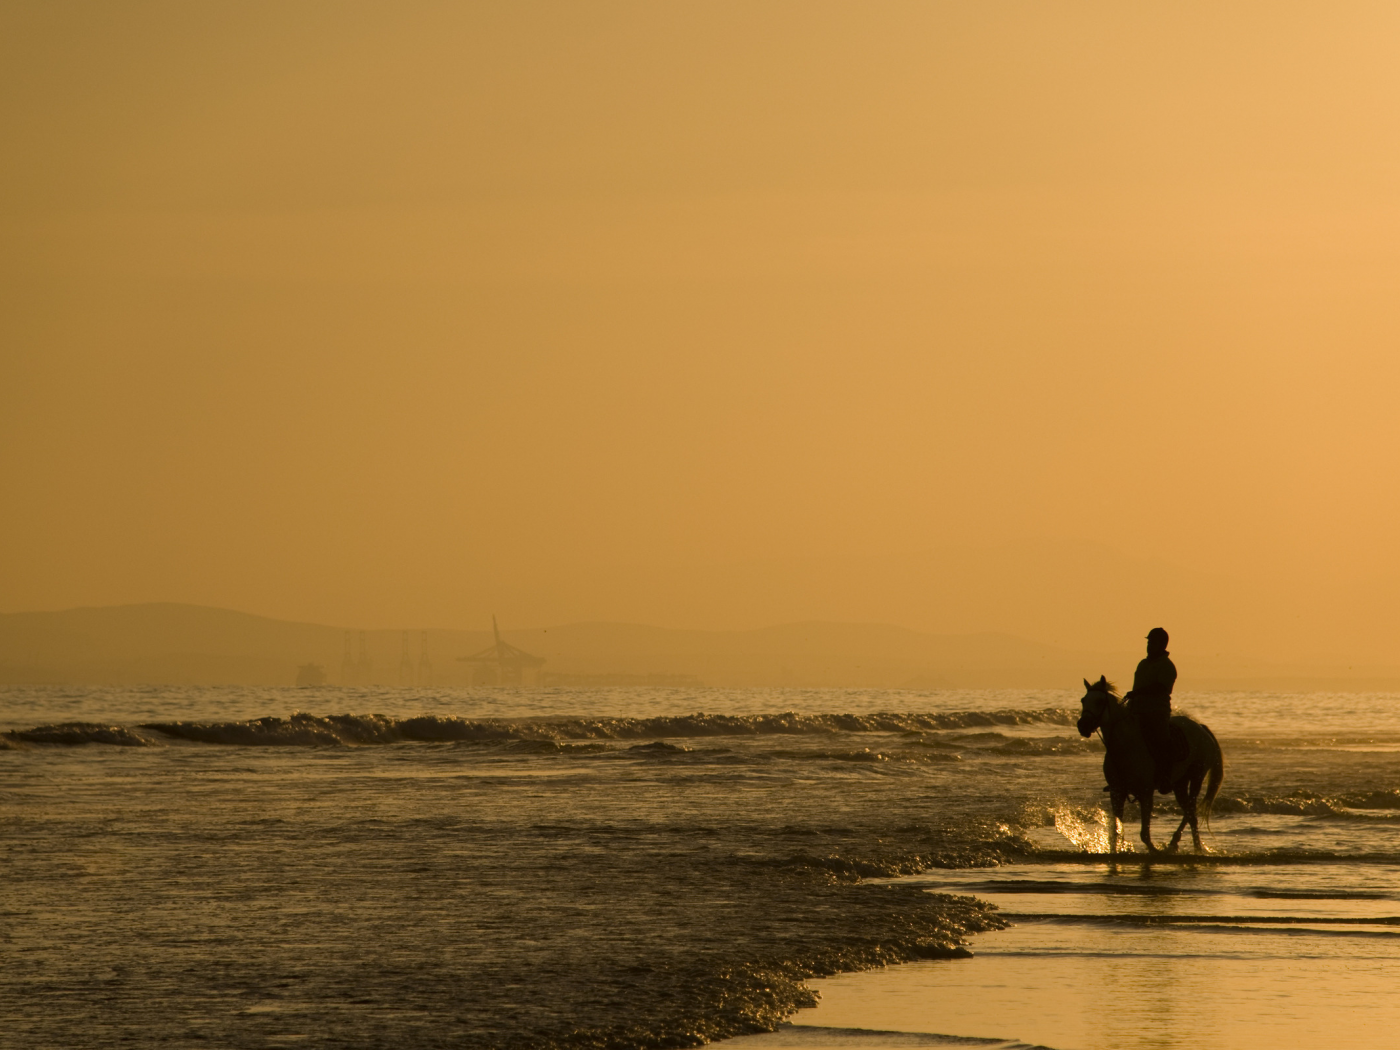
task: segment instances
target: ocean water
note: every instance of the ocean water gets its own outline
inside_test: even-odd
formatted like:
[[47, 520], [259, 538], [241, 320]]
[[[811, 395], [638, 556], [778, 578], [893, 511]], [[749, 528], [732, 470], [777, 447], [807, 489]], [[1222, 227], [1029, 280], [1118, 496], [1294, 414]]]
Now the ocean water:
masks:
[[[1151, 864], [1140, 851], [1106, 859], [1100, 745], [1076, 734], [1077, 692], [631, 689], [9, 689], [0, 705], [0, 1047], [661, 1047], [736, 1037], [733, 1046], [1043, 1045], [1056, 1048], [1214, 1046], [1390, 1046], [1400, 1018], [1390, 992], [1400, 978], [1400, 696], [1185, 694], [1176, 703], [1213, 727], [1226, 753], [1226, 779], [1206, 836], [1210, 854]], [[1158, 799], [1157, 841], [1175, 828], [1170, 800]]]

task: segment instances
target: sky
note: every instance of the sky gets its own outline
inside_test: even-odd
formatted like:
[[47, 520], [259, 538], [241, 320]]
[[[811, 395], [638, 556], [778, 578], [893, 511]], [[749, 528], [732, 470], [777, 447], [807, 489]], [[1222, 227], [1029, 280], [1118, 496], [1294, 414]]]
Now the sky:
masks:
[[0, 612], [151, 601], [191, 602], [340, 625], [478, 627], [494, 612], [519, 626], [599, 619], [724, 629], [812, 618], [886, 621], [939, 632], [1004, 630], [1063, 645], [1128, 648], [1166, 618], [1179, 644], [1273, 659], [1325, 655], [1400, 665], [1400, 485], [1400, 295], [1400, 10], [1391, 4], [681, 3], [133, 3], [13, 3], [0, 18]]

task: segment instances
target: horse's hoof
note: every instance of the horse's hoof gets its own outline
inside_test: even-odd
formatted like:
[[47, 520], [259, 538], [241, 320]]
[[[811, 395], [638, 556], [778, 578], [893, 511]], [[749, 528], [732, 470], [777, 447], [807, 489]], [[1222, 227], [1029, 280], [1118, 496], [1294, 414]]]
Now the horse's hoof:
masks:
[[1179, 847], [1179, 843], [1171, 843], [1165, 848], [1164, 852], [1167, 854], [1174, 854], [1178, 852]]

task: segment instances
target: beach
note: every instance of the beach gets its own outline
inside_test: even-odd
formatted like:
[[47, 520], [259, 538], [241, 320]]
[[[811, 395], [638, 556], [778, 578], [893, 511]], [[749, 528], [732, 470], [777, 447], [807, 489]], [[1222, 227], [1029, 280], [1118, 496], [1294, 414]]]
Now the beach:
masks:
[[[1228, 762], [1205, 863], [1146, 866], [1133, 854], [1111, 872], [1102, 858], [1101, 747], [1073, 730], [1078, 698], [1070, 692], [607, 689], [361, 690], [358, 689], [8, 689], [4, 695], [0, 781], [7, 894], [0, 993], [15, 1006], [4, 1038], [17, 1046], [107, 1045], [649, 1047], [731, 1038], [826, 1038], [842, 1027], [1071, 1047], [1181, 1045], [1205, 1029], [1235, 1046], [1221, 1016], [1281, 1018], [1280, 996], [1303, 1018], [1350, 1020], [1351, 1046], [1365, 1047], [1378, 1006], [1368, 991], [1400, 973], [1391, 954], [1400, 886], [1395, 849], [1400, 736], [1386, 729], [1391, 698], [1200, 694], [1180, 699], [1220, 735]], [[1161, 842], [1176, 825], [1165, 812], [1154, 827]], [[1308, 1029], [1297, 1019], [1279, 1029], [1302, 1038]]]
[[[1400, 252], [1400, 6], [1365, 5], [734, 2], [30, 3], [6, 4], [0, 66], [0, 296], [0, 1050], [810, 1050], [977, 1046], [986, 1050], [1379, 1050], [1400, 1041], [1400, 486]], [[1084, 689], [1105, 704], [1126, 694], [1157, 773], [1173, 740], [1168, 708], [1200, 719], [1186, 748], [1215, 791], [1200, 841], [1158, 858], [1190, 804], [1158, 795], [1146, 845], [1133, 801], [1119, 836], [1126, 761], [1105, 796], [1103, 738], [1078, 733]]]
[[[1075, 1048], [1226, 1046], [1371, 1048], [1390, 1045], [1400, 1013], [1392, 991], [1400, 963], [1400, 935], [1393, 901], [1376, 888], [1390, 873], [1361, 890], [1344, 866], [1322, 862], [1249, 866], [1052, 864], [1006, 865], [993, 876], [971, 875], [980, 897], [1000, 903], [1010, 928], [973, 937], [974, 958], [942, 964], [923, 963], [814, 981], [822, 1003], [799, 1013], [790, 1032], [735, 1040], [735, 1047], [848, 1045], [854, 1047], [900, 1045], [900, 1034], [975, 1040], [1006, 1036], [1007, 1044]], [[916, 881], [943, 888], [969, 881], [960, 873], [919, 876]]]

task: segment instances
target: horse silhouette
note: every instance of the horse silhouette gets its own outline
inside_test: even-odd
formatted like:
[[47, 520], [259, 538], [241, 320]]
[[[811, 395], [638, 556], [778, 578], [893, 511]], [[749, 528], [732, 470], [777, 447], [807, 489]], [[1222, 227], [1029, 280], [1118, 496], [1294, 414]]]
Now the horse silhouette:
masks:
[[[1119, 697], [1113, 685], [1103, 676], [1093, 685], [1085, 678], [1086, 695], [1081, 700], [1082, 714], [1076, 726], [1085, 738], [1101, 730], [1106, 750], [1104, 772], [1111, 798], [1110, 853], [1117, 853], [1118, 823], [1123, 817], [1124, 804], [1130, 796], [1138, 800], [1141, 816], [1141, 838], [1151, 854], [1159, 853], [1150, 836], [1154, 790], [1159, 777], [1136, 716]], [[1206, 852], [1199, 834], [1197, 796], [1206, 783], [1203, 812], [1208, 824], [1210, 808], [1223, 780], [1223, 757], [1218, 741], [1208, 727], [1182, 714], [1173, 716], [1170, 723], [1184, 734], [1188, 749], [1187, 756], [1174, 760], [1169, 779], [1183, 817], [1165, 852], [1176, 852], [1184, 829], [1189, 822], [1195, 851]]]

